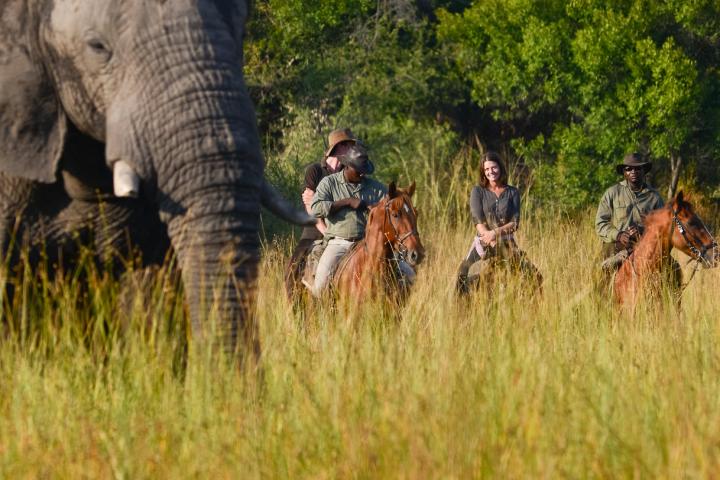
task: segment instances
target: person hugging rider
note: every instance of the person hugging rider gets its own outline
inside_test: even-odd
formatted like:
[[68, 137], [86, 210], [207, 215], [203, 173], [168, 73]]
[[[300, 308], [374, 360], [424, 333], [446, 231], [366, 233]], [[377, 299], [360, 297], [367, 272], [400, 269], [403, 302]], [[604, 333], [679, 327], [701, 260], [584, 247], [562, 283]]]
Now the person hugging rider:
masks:
[[[328, 146], [321, 161], [310, 164], [305, 168], [304, 187], [302, 194], [302, 200], [307, 213], [312, 214], [311, 205], [313, 196], [321, 180], [327, 176], [339, 171], [344, 167], [340, 162], [339, 157], [347, 153], [348, 149], [357, 142], [357, 138], [349, 128], [342, 128], [331, 131], [328, 137]], [[314, 226], [305, 227], [302, 232], [301, 237], [285, 269], [285, 285], [287, 294], [290, 298], [298, 281], [302, 276], [302, 271], [306, 264], [306, 259], [316, 243], [322, 239], [326, 229], [325, 221], [320, 217]]]

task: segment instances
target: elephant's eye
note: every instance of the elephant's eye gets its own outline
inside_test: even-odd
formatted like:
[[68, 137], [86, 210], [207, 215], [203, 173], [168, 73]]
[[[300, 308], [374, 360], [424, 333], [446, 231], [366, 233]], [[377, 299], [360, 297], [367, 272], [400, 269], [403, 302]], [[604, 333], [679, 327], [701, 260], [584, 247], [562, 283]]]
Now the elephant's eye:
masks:
[[108, 61], [112, 55], [112, 53], [105, 42], [98, 38], [92, 38], [87, 41], [87, 44], [91, 51], [97, 55], [103, 57], [105, 61]]

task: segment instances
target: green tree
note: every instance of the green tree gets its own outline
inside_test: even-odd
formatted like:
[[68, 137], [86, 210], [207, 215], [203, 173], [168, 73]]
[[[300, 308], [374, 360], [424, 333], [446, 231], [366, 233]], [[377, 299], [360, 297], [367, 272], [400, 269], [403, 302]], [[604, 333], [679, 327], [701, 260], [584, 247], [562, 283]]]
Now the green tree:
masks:
[[[668, 2], [592, 0], [558, 1], [515, 0], [477, 2], [460, 13], [439, 12], [438, 35], [460, 75], [470, 86], [468, 94], [479, 107], [489, 111], [503, 136], [499, 141], [512, 145], [516, 152], [534, 161], [540, 195], [557, 199], [558, 179], [562, 182], [562, 201], [569, 207], [580, 207], [592, 201], [612, 178], [611, 167], [626, 151], [641, 150], [660, 166], [659, 178], [674, 192], [682, 165], [688, 163], [705, 168], [718, 149], [717, 121], [710, 128], [706, 119], [718, 119], [718, 52], [717, 21], [720, 5], [710, 2]], [[714, 174], [696, 180], [717, 180]]]

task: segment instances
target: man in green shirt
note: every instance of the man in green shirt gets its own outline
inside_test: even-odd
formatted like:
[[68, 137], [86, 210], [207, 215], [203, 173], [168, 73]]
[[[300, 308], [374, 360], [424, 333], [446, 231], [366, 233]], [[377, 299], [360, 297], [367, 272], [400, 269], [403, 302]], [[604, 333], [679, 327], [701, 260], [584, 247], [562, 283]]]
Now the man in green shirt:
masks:
[[367, 210], [369, 206], [380, 201], [387, 191], [385, 185], [366, 176], [373, 173], [375, 165], [369, 160], [366, 150], [358, 143], [350, 147], [346, 154], [340, 157], [340, 161], [345, 167], [342, 171], [327, 176], [320, 181], [312, 199], [311, 210], [314, 217], [325, 219], [326, 229], [323, 242], [326, 246], [318, 262], [313, 285], [307, 285], [314, 297], [320, 297], [327, 286], [340, 260], [350, 249], [355, 242], [363, 238], [367, 219]]
[[663, 201], [658, 192], [646, 184], [645, 177], [651, 168], [651, 162], [644, 160], [639, 153], [632, 153], [625, 156], [622, 164], [616, 166], [616, 171], [624, 176], [624, 180], [606, 190], [599, 204], [596, 216], [595, 225], [596, 231], [602, 242], [603, 270], [610, 272], [616, 270], [629, 255], [643, 231], [643, 221], [646, 214], [663, 206]]

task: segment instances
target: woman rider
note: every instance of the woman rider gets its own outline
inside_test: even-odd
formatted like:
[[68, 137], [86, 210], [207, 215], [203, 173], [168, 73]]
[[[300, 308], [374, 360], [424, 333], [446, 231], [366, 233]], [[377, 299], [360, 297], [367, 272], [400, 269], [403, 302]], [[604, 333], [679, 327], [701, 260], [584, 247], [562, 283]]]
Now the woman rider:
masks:
[[524, 252], [519, 249], [513, 235], [519, 226], [520, 210], [520, 194], [517, 188], [507, 184], [507, 171], [499, 155], [495, 152], [489, 151], [483, 156], [480, 168], [479, 185], [473, 188], [470, 197], [470, 207], [476, 230], [476, 235], [469, 251], [459, 268], [457, 283], [457, 291], [461, 294], [467, 294], [469, 289], [468, 273], [471, 266], [478, 261], [483, 262], [481, 272], [490, 273], [502, 261], [532, 279], [538, 288], [543, 280], [538, 270], [527, 258]]

